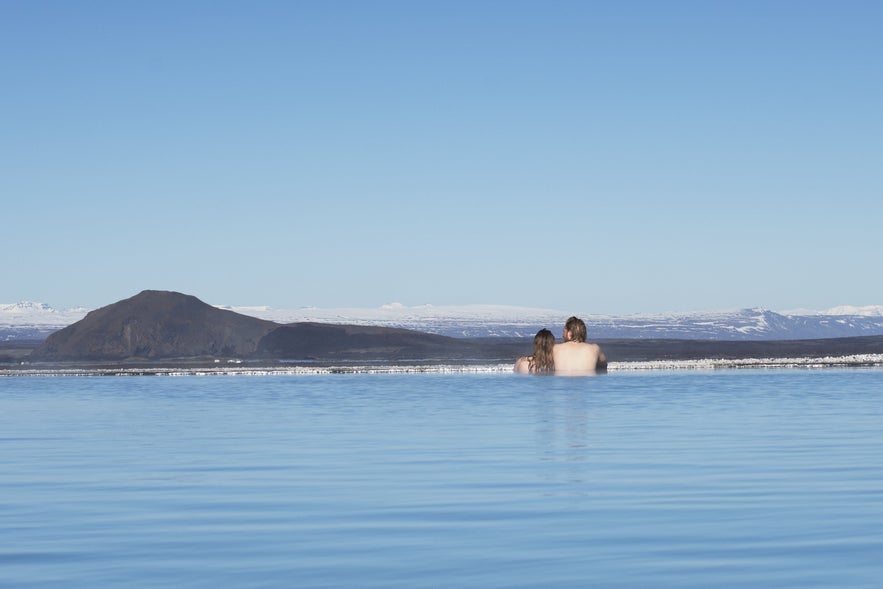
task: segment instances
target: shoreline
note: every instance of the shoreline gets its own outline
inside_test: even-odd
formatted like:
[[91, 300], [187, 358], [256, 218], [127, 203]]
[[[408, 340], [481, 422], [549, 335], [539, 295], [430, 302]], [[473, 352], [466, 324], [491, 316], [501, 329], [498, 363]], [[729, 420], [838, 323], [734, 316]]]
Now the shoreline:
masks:
[[[411, 361], [406, 363], [346, 363], [250, 365], [246, 363], [180, 364], [135, 365], [121, 363], [117, 365], [76, 364], [28, 365], [0, 367], [0, 377], [131, 376], [263, 376], [353, 374], [498, 374], [513, 373], [513, 362], [490, 363], [468, 362], [452, 363]], [[737, 359], [725, 358], [654, 360], [609, 362], [607, 372], [616, 373], [651, 371], [682, 371], [693, 370], [708, 371], [732, 369], [806, 369], [883, 367], [883, 354], [849, 354], [851, 355], [818, 357], [744, 358]]]

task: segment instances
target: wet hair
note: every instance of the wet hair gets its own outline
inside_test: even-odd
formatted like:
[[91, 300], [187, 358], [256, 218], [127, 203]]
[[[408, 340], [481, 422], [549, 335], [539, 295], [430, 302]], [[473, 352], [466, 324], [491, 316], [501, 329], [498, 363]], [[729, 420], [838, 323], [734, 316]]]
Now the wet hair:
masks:
[[572, 315], [565, 323], [565, 330], [571, 332], [571, 336], [570, 341], [585, 342], [587, 338], [587, 330], [584, 321]]
[[554, 372], [554, 361], [552, 351], [555, 341], [554, 335], [547, 329], [542, 329], [535, 334], [533, 355], [529, 361], [529, 372], [534, 373], [541, 373]]

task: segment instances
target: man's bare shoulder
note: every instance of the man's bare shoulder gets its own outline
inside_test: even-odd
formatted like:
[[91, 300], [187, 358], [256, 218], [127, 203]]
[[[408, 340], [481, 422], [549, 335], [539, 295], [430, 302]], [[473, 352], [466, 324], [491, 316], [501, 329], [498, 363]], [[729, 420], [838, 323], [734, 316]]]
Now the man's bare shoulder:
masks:
[[571, 342], [566, 342], [555, 344], [553, 348], [553, 351], [559, 350], [577, 353], [583, 353], [590, 350], [593, 351], [599, 351], [601, 347], [596, 344], [587, 342], [581, 342], [569, 341]]
[[555, 346], [553, 350], [556, 370], [556, 373], [569, 374], [580, 374], [593, 372], [596, 368], [603, 355], [599, 345], [585, 342], [566, 342]]

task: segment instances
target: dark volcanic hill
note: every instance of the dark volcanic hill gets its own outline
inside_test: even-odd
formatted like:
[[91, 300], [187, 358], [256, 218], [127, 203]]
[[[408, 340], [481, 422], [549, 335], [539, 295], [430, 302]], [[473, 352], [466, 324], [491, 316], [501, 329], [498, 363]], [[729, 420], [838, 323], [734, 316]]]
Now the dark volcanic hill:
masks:
[[116, 362], [130, 360], [167, 360], [222, 357], [243, 359], [338, 360], [402, 360], [421, 359], [452, 360], [506, 358], [530, 351], [530, 343], [518, 345], [501, 342], [497, 345], [397, 328], [309, 323], [280, 324], [213, 307], [192, 296], [174, 292], [146, 290], [133, 297], [90, 312], [85, 318], [52, 334], [29, 355], [28, 360], [43, 361]]
[[83, 319], [50, 335], [30, 356], [31, 360], [78, 361], [180, 358], [206, 356], [223, 356], [248, 357], [254, 354], [262, 337], [280, 325], [275, 323], [216, 308], [203, 302], [196, 297], [175, 292], [145, 290], [137, 295], [91, 312]]
[[349, 325], [336, 325], [304, 322], [281, 326], [264, 337], [258, 345], [258, 355], [265, 358], [300, 360], [305, 359], [387, 360], [393, 361], [410, 360], [449, 360], [510, 358], [516, 350], [530, 350], [530, 343], [522, 343], [517, 349], [507, 342], [499, 342], [495, 345], [474, 340], [444, 336], [397, 328]]

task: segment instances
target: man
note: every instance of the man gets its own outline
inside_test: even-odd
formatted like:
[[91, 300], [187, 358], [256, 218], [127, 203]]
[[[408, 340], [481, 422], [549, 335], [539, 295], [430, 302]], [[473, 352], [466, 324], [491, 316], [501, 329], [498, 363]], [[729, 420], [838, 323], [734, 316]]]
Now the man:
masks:
[[569, 374], [574, 375], [591, 374], [606, 370], [607, 364], [606, 356], [598, 345], [586, 342], [587, 332], [585, 324], [582, 320], [576, 317], [570, 317], [566, 322], [563, 333], [564, 342], [554, 345], [553, 353], [556, 374]]

